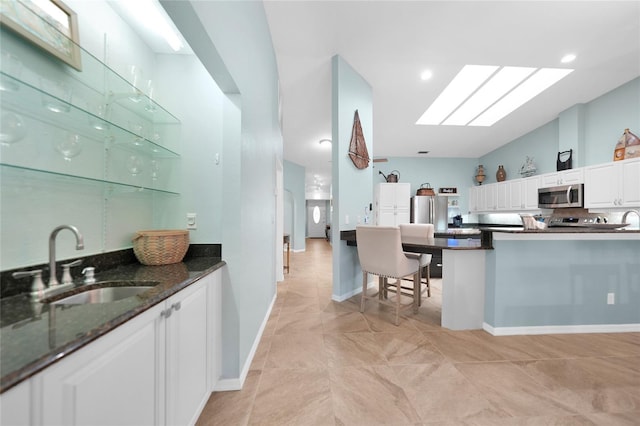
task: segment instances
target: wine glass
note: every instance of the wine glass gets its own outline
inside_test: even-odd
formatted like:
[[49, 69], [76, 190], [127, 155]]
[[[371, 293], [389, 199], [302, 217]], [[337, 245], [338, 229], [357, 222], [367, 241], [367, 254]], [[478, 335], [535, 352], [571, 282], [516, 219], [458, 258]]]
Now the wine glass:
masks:
[[55, 149], [62, 154], [65, 161], [71, 161], [71, 159], [79, 155], [82, 151], [82, 147], [80, 137], [79, 135], [71, 132], [66, 132], [64, 136], [61, 140], [57, 141], [55, 145]]
[[127, 167], [129, 172], [132, 176], [136, 176], [140, 174], [143, 170], [143, 164], [144, 166], [143, 160], [139, 157], [135, 155], [131, 155], [128, 160], [127, 163]]
[[0, 145], [7, 146], [23, 139], [27, 133], [27, 128], [21, 116], [12, 112], [3, 110], [0, 119]]

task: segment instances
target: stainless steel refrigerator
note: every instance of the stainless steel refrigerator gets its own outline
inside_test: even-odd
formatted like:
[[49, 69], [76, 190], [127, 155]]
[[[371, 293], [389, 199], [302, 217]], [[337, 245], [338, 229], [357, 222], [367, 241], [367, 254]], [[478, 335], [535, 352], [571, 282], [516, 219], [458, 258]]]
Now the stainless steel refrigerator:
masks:
[[416, 195], [411, 198], [410, 223], [433, 223], [436, 232], [446, 232], [448, 228], [448, 197], [433, 195], [423, 196]]

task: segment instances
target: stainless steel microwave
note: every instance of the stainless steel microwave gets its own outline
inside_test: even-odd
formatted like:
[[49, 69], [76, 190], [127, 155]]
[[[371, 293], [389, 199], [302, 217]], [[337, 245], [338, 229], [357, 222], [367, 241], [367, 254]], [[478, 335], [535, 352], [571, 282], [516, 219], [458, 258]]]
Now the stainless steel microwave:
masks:
[[584, 191], [584, 184], [574, 184], [572, 185], [565, 185], [553, 187], [541, 188], [538, 189], [538, 207], [547, 209], [583, 207]]

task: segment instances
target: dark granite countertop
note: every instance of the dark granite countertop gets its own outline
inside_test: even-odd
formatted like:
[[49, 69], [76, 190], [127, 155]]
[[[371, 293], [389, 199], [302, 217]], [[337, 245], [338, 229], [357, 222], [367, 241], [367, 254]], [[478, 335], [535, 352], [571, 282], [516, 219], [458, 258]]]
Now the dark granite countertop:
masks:
[[[125, 264], [95, 273], [97, 281], [121, 280], [126, 281], [151, 281], [159, 283], [152, 288], [137, 296], [103, 304], [51, 305], [44, 303], [32, 302], [26, 293], [0, 298], [0, 370], [1, 376], [0, 393], [19, 383], [67, 355], [77, 350], [200, 279], [225, 265], [219, 254], [206, 253], [192, 256], [188, 253], [183, 262], [170, 265], [154, 266], [145, 266], [136, 262]], [[76, 283], [75, 290], [81, 290], [85, 285]]]
[[[475, 238], [460, 239], [450, 238], [410, 238], [406, 237], [402, 239], [403, 247], [407, 251], [418, 252], [422, 252], [423, 250], [436, 249], [467, 250], [478, 250], [491, 249], [491, 246], [484, 244], [483, 240]], [[341, 231], [341, 240], [346, 241], [348, 246], [357, 246], [355, 229], [346, 231]]]
[[607, 228], [599, 228], [595, 226], [593, 227], [554, 227], [542, 229], [526, 230], [522, 227], [485, 227], [481, 231], [490, 232], [514, 233], [554, 234], [568, 233], [579, 234], [602, 234], [606, 233], [625, 234], [629, 234], [640, 233], [640, 229], [633, 229], [617, 228], [613, 229]]

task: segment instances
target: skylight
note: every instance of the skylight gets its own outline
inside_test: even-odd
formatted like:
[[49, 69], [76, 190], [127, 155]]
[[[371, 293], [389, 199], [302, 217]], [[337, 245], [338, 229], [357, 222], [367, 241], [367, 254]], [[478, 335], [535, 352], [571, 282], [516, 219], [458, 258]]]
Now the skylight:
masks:
[[574, 70], [568, 69], [517, 67], [509, 67], [466, 65], [457, 75], [419, 119], [415, 124], [422, 125], [453, 125], [490, 126], [515, 110], [560, 80]]

